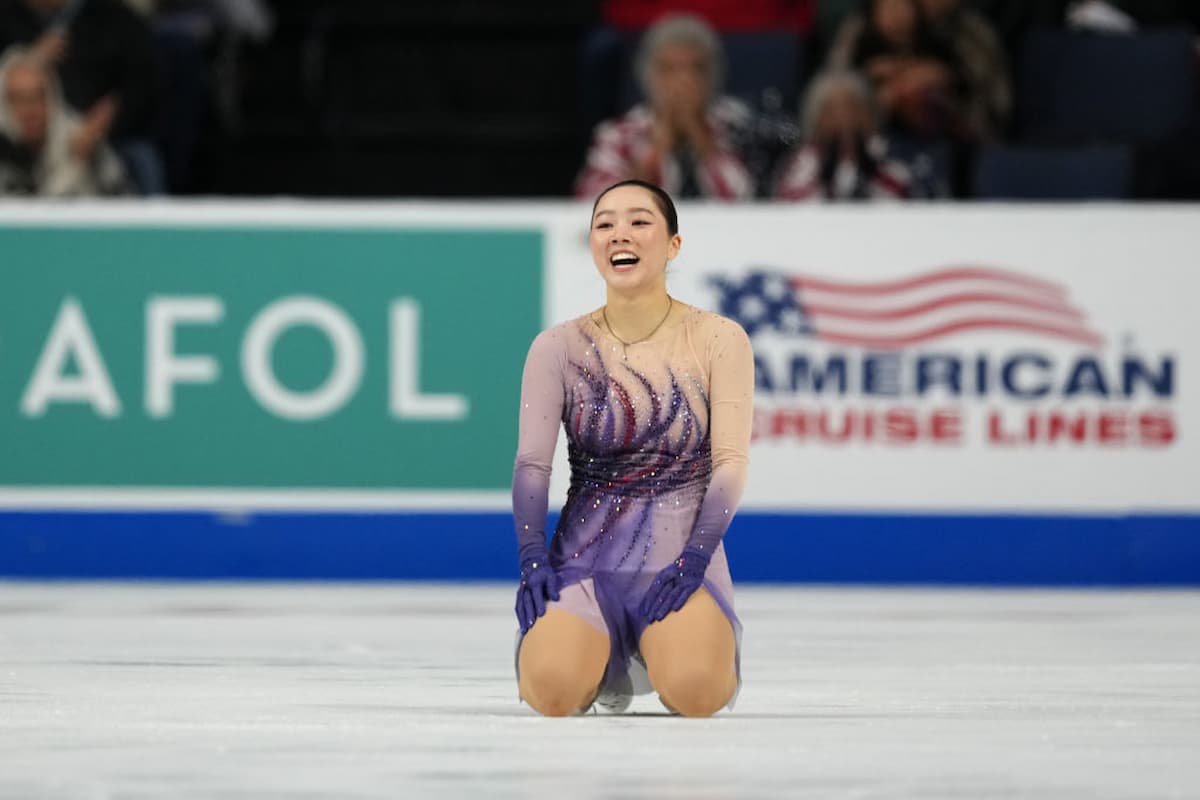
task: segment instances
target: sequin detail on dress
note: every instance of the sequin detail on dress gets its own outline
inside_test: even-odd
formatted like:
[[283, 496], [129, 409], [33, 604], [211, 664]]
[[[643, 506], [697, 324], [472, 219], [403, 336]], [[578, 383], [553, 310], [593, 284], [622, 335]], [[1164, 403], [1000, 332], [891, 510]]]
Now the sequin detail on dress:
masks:
[[[649, 377], [622, 360], [611, 371], [600, 358], [597, 343], [585, 334], [588, 345], [582, 359], [568, 362], [574, 377], [563, 422], [567, 432], [572, 484], [553, 541], [552, 559], [572, 577], [580, 570], [589, 575], [598, 570], [624, 572], [637, 550], [650, 550], [656, 501], [661, 498], [692, 504], [702, 495], [711, 475], [711, 450], [705, 420], [696, 410], [673, 371], [668, 368], [662, 386], [655, 386]], [[706, 409], [708, 397], [701, 387], [697, 391], [697, 405]], [[644, 559], [639, 556], [634, 566], [640, 570]]]
[[[732, 586], [720, 541], [744, 483], [752, 408], [753, 357], [746, 334], [730, 320], [691, 308], [676, 326], [665, 326], [660, 335], [622, 351], [589, 316], [548, 329], [532, 344], [522, 380], [521, 425], [513, 488], [514, 513], [519, 543], [530, 549], [544, 540], [550, 465], [558, 432], [566, 430], [571, 476], [567, 497], [550, 544], [550, 559], [565, 587], [590, 580], [612, 644], [605, 683], [621, 682], [645, 625], [636, 609], [654, 576], [690, 543], [714, 554], [704, 582], [735, 628], [740, 629], [732, 608]], [[710, 427], [716, 415], [722, 415], [720, 428]]]

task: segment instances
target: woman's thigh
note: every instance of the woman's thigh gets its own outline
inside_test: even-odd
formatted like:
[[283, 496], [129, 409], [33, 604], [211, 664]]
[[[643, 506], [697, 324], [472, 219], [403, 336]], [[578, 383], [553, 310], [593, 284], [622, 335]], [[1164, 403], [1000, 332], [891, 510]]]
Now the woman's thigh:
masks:
[[731, 623], [709, 592], [701, 587], [680, 610], [647, 627], [639, 643], [639, 650], [645, 662], [652, 686], [668, 704], [686, 715], [705, 716], [718, 710], [729, 702], [737, 688], [736, 662], [736, 641]]

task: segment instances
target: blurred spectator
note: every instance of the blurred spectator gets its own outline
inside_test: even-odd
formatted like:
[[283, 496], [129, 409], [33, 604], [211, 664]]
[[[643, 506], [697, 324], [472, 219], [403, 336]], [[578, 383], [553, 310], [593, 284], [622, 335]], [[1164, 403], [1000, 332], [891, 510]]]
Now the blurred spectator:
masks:
[[979, 13], [964, 7], [962, 0], [920, 0], [920, 5], [931, 25], [944, 40], [950, 44], [962, 68], [966, 83], [963, 112], [967, 137], [977, 141], [992, 141], [1002, 138], [1007, 128], [1012, 108], [1012, 90], [1007, 60], [998, 37], [988, 21]]
[[693, 14], [702, 18], [719, 31], [724, 32], [788, 29], [807, 34], [813, 22], [815, 0], [603, 0], [602, 12], [605, 23], [622, 31], [642, 31], [666, 16], [676, 14]]
[[133, 172], [138, 184], [150, 194], [163, 190], [162, 168], [150, 140], [154, 118], [157, 87], [154, 52], [150, 31], [144, 21], [121, 0], [0, 0], [0, 51], [13, 44], [28, 45], [45, 64], [55, 67], [67, 105], [83, 114], [88, 125], [103, 129], [104, 138], [108, 138]]
[[803, 144], [784, 164], [775, 187], [775, 197], [792, 201], [881, 200], [900, 200], [911, 196], [911, 173], [905, 164], [887, 157], [887, 144], [879, 133], [877, 112], [869, 87], [858, 74], [847, 71], [824, 73], [813, 80], [806, 96], [802, 117]]
[[576, 182], [575, 194], [588, 199], [610, 184], [628, 178], [639, 178], [660, 185], [679, 198], [709, 197], [730, 200], [753, 197], [755, 183], [740, 153], [739, 143], [751, 135], [754, 114], [740, 101], [718, 95], [724, 63], [718, 38], [710, 27], [695, 17], [679, 15], [660, 21], [644, 35], [634, 64], [647, 102], [636, 106], [620, 118], [598, 125], [583, 169]]
[[922, 138], [965, 138], [965, 96], [968, 84], [965, 72], [952, 46], [944, 40], [929, 22], [917, 0], [867, 0], [864, 14], [846, 18], [828, 57], [828, 67], [835, 69], [858, 69], [866, 76], [874, 87], [887, 127]]
[[128, 185], [122, 165], [105, 141], [105, 133], [116, 110], [112, 100], [100, 100], [86, 119], [82, 119], [64, 104], [55, 76], [32, 51], [15, 46], [4, 53], [0, 64], [0, 195], [78, 196], [119, 194], [127, 191]]
[[1078, 0], [1067, 9], [1066, 20], [1069, 27], [1115, 33], [1129, 33], [1142, 26], [1150, 27], [1167, 26], [1189, 26], [1195, 31], [1200, 31], [1200, 3], [1194, 0]]
[[1101, 0], [1086, 0], [1069, 7], [1066, 18], [1068, 27], [1080, 30], [1087, 30], [1102, 33], [1131, 33], [1138, 27], [1133, 19], [1115, 6]]

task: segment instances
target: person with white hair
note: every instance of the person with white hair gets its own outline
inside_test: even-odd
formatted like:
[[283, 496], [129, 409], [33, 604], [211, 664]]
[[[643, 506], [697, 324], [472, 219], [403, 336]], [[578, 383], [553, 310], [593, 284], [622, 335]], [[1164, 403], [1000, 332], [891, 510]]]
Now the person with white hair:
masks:
[[879, 133], [879, 115], [869, 86], [863, 78], [851, 71], [830, 71], [814, 79], [807, 93], [802, 114], [803, 142], [790, 157], [786, 158], [779, 172], [774, 192], [775, 198], [788, 201], [903, 200], [911, 196], [912, 175], [906, 165], [888, 157], [886, 143]]
[[716, 33], [698, 17], [679, 15], [667, 17], [645, 32], [634, 64], [646, 100], [621, 117], [598, 125], [585, 164], [575, 184], [575, 195], [589, 199], [606, 187], [623, 179], [636, 179], [659, 185], [679, 198], [746, 199], [755, 196], [755, 182], [737, 146], [754, 120], [750, 108], [736, 99], [720, 95], [723, 72], [723, 52]]
[[[57, 78], [32, 51], [14, 46], [0, 58], [0, 195], [37, 195], [61, 197], [122, 194], [130, 190], [123, 165], [104, 140], [102, 133], [110, 119], [91, 114], [86, 120], [69, 108], [62, 99]], [[109, 108], [108, 117], [116, 110]]]

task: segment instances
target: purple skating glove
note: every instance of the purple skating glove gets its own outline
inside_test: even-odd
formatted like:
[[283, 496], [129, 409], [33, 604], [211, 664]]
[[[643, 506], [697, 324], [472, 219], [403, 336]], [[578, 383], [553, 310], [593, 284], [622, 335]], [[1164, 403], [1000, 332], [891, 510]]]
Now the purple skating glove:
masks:
[[549, 563], [544, 547], [539, 555], [525, 559], [521, 565], [521, 581], [517, 591], [515, 611], [522, 634], [526, 633], [545, 612], [547, 600], [559, 600], [560, 578]]
[[648, 623], [660, 621], [669, 613], [680, 610], [688, 599], [702, 584], [711, 557], [709, 553], [686, 546], [679, 558], [670, 564], [657, 575], [648, 589], [638, 609]]

